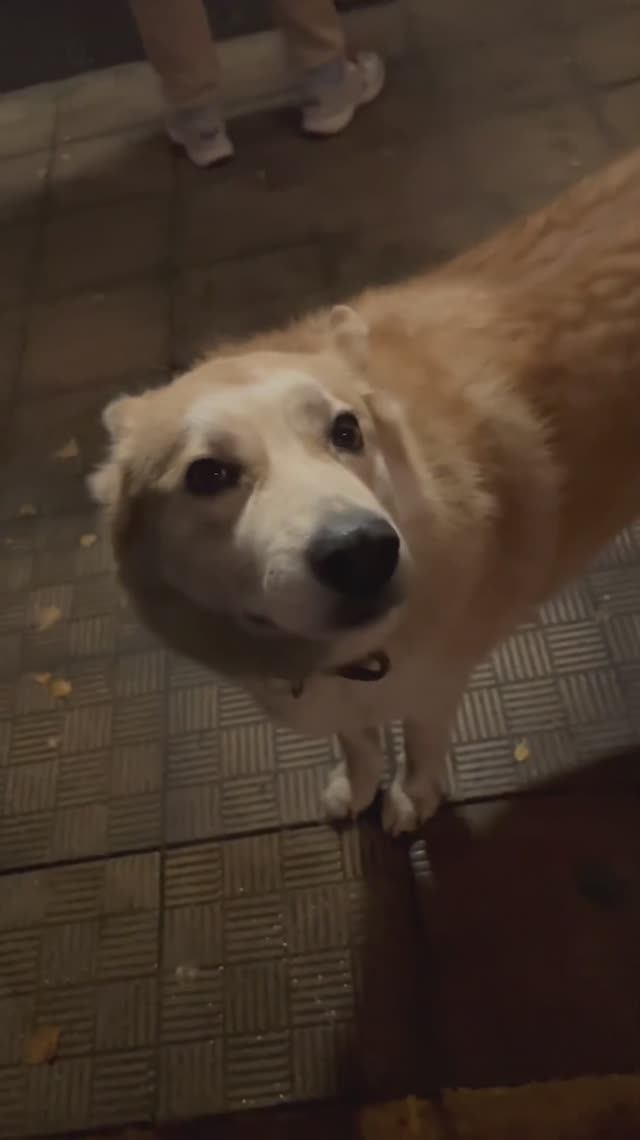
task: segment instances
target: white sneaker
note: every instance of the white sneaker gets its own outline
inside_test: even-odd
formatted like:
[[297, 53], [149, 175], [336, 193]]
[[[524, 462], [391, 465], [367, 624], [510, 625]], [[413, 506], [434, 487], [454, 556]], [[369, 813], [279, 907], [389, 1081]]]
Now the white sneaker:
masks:
[[205, 168], [229, 160], [234, 154], [233, 144], [227, 134], [224, 122], [217, 106], [210, 104], [200, 107], [179, 109], [172, 113], [167, 123], [167, 132], [171, 141], [183, 148], [190, 159], [196, 166]]
[[350, 124], [359, 108], [374, 101], [382, 91], [385, 81], [385, 66], [381, 57], [374, 52], [362, 52], [357, 54], [354, 60], [347, 61], [340, 81], [323, 83], [321, 77], [309, 83], [309, 102], [303, 107], [302, 126], [305, 133], [318, 136], [330, 136], [338, 134]]

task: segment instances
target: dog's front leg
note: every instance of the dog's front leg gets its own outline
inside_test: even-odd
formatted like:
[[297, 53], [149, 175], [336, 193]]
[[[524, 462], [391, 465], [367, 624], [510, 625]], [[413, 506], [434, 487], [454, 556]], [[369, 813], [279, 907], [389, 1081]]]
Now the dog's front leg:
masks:
[[439, 805], [446, 786], [446, 760], [455, 712], [462, 694], [467, 673], [459, 684], [450, 683], [444, 692], [433, 692], [429, 710], [424, 714], [407, 716], [404, 726], [405, 755], [398, 765], [394, 778], [386, 794], [383, 810], [384, 829], [394, 835], [412, 831], [431, 817]]
[[333, 820], [340, 820], [355, 817], [370, 806], [377, 792], [383, 772], [384, 760], [376, 729], [365, 728], [339, 737], [342, 754], [342, 758], [331, 773], [329, 781], [323, 795], [323, 801], [328, 817]]
[[408, 719], [404, 726], [405, 756], [399, 763], [393, 780], [385, 795], [383, 810], [383, 824], [386, 831], [395, 836], [413, 831], [433, 815], [439, 805], [444, 791], [447, 748], [449, 736], [449, 720], [438, 725]]

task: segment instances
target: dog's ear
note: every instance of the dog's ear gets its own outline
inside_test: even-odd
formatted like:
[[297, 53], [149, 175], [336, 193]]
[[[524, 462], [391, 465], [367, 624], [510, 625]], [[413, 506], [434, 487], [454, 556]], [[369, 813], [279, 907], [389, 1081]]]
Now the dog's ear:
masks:
[[405, 443], [408, 433], [408, 425], [405, 410], [401, 402], [388, 393], [379, 389], [367, 391], [364, 398], [379, 435], [386, 448], [391, 447], [394, 452], [405, 451]]
[[87, 477], [87, 486], [92, 499], [100, 506], [111, 507], [115, 506], [120, 496], [122, 478], [119, 466], [114, 461], [109, 461]]
[[108, 404], [102, 412], [102, 421], [111, 438], [112, 442], [116, 443], [130, 432], [135, 421], [136, 416], [142, 397], [129, 396], [125, 395], [117, 398]]
[[346, 305], [336, 305], [330, 310], [329, 317], [330, 329], [336, 344], [358, 367], [363, 367], [367, 363], [369, 352], [369, 330], [366, 322], [354, 309]]
[[123, 465], [121, 452], [123, 443], [131, 433], [141, 401], [141, 397], [123, 396], [117, 398], [107, 405], [102, 414], [102, 421], [110, 437], [110, 454], [104, 463], [87, 478], [87, 486], [94, 501], [103, 506], [114, 508], [120, 500], [123, 482]]

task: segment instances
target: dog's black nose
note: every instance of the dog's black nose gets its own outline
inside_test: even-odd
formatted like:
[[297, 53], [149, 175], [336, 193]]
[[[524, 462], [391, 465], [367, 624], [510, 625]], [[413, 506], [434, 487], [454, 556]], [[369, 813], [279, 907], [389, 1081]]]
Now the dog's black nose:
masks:
[[314, 574], [321, 583], [346, 597], [353, 598], [375, 595], [390, 581], [397, 567], [400, 542], [396, 531], [384, 518], [368, 512], [338, 514], [326, 522], [313, 538], [307, 553], [309, 563]]

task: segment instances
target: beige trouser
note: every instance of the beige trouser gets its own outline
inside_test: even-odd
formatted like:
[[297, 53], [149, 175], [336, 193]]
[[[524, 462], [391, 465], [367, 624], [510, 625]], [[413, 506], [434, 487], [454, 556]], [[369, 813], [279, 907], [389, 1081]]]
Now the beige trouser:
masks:
[[[175, 106], [197, 106], [216, 98], [218, 88], [219, 70], [217, 52], [211, 33], [203, 0], [130, 0], [131, 8], [149, 61], [159, 77], [168, 102]], [[333, 0], [272, 0], [273, 13], [285, 33], [295, 65], [303, 71], [313, 70], [345, 54], [343, 31]]]

